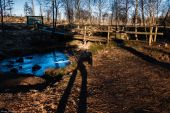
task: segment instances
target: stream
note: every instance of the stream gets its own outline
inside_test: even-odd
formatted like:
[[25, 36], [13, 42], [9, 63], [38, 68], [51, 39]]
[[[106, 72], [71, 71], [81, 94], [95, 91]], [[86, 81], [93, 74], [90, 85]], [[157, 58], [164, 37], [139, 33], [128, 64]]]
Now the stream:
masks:
[[53, 52], [42, 54], [37, 54], [28, 56], [20, 57], [15, 57], [7, 59], [0, 61], [0, 72], [7, 73], [9, 72], [21, 74], [32, 74], [36, 76], [43, 76], [46, 69], [51, 68], [65, 68], [68, 64], [69, 66], [70, 62], [68, 58], [69, 57], [64, 54], [60, 52], [57, 51]]

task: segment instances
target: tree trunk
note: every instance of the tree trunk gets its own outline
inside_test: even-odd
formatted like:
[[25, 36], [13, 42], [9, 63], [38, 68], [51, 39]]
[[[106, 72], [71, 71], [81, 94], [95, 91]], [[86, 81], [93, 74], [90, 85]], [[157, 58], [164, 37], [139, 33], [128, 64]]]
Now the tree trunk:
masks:
[[58, 17], [58, 5], [56, 0], [54, 0], [55, 4], [54, 2], [55, 10], [55, 24], [54, 22], [55, 25], [54, 25], [56, 29], [56, 26], [58, 19], [57, 21]]
[[91, 0], [88, 0], [88, 6], [90, 15], [89, 16], [90, 24], [92, 24], [92, 19], [91, 15], [92, 11], [91, 6]]
[[53, 23], [53, 32], [55, 28], [55, 20], [54, 22], [55, 18], [55, 17], [54, 4], [55, 6], [54, 1], [55, 0], [52, 0], [52, 11], [53, 21], [52, 19]]
[[40, 4], [40, 16], [43, 16], [42, 9], [42, 4]]
[[3, 16], [3, 11], [2, 0], [0, 0], [0, 4], [1, 14], [1, 25], [2, 33], [4, 31], [4, 27]]
[[110, 18], [111, 25], [113, 25], [113, 10]]
[[[141, 9], [142, 19], [143, 27], [144, 25], [145, 32], [147, 32], [146, 23], [145, 25], [145, 20], [144, 7], [144, 0], [141, 0]], [[146, 34], [146, 36], [146, 41], [148, 38]]]
[[116, 32], [118, 29], [118, 0], [116, 0], [116, 6], [115, 4], [116, 12]]
[[[81, 17], [80, 12], [80, 0], [76, 0], [75, 7], [77, 11], [76, 10], [78, 21], [78, 29], [80, 25], [80, 15]], [[83, 22], [82, 23], [83, 25]]]
[[143, 26], [145, 26], [145, 22], [144, 9], [144, 0], [141, 0], [141, 10], [142, 18]]
[[[135, 15], [135, 32], [137, 32], [137, 28], [138, 18], [138, 0], [136, 0]], [[136, 33], [135, 36], [136, 40], [138, 40], [138, 37]]]
[[102, 16], [101, 12], [102, 14], [101, 9], [99, 9], [99, 18], [98, 23], [100, 27], [101, 23], [101, 14]]
[[4, 4], [3, 2], [3, 16], [6, 16], [6, 0], [3, 0]]
[[32, 12], [33, 14], [31, 15], [35, 16], [35, 12], [34, 5], [34, 0], [32, 0]]

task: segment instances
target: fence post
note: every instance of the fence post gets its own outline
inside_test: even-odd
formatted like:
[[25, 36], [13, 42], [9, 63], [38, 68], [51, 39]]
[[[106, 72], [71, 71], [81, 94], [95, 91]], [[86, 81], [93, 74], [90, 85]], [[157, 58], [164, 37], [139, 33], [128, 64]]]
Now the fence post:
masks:
[[157, 24], [155, 30], [154, 42], [156, 42], [158, 29], [158, 28]]
[[149, 42], [149, 46], [153, 45], [152, 44], [153, 38], [152, 34], [153, 32], [153, 26], [150, 26], [150, 31]]
[[110, 40], [110, 26], [108, 26], [108, 31], [107, 40], [107, 44], [109, 44]]
[[84, 46], [86, 43], [86, 25], [84, 28]]
[[115, 40], [117, 37], [117, 28], [116, 26], [115, 33]]

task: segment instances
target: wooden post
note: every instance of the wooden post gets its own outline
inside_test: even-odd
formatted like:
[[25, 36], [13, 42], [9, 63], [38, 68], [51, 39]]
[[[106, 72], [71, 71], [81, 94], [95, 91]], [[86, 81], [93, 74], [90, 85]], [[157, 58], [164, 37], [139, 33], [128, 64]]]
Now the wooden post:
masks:
[[107, 40], [107, 44], [109, 44], [110, 38], [110, 26], [108, 26], [108, 31]]
[[153, 32], [153, 26], [150, 26], [150, 31], [149, 42], [149, 46], [153, 45], [152, 44], [153, 38], [152, 34]]
[[115, 40], [117, 37], [117, 28], [116, 26], [115, 33]]
[[158, 26], [156, 26], [155, 31], [154, 42], [156, 42], [158, 29]]
[[86, 43], [86, 27], [85, 25], [84, 32], [84, 46]]

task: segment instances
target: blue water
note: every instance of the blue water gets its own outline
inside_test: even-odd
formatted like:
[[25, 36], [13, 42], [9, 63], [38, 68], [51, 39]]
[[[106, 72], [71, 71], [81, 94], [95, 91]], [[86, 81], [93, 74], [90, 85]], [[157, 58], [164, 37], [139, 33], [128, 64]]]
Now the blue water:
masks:
[[[50, 52], [52, 53], [40, 54], [29, 56], [22, 57], [23, 58], [23, 62], [17, 62], [17, 59], [21, 58], [21, 57], [17, 57], [6, 59], [2, 61], [0, 61], [0, 72], [5, 72], [3, 73], [10, 72], [10, 70], [15, 68], [16, 69], [17, 69], [19, 74], [32, 74], [36, 76], [43, 76], [46, 69], [51, 68], [64, 68], [68, 65], [70, 64], [70, 63], [67, 56], [65, 54], [58, 52]], [[32, 67], [36, 65], [39, 65], [41, 68], [39, 70], [35, 71], [32, 70]]]

